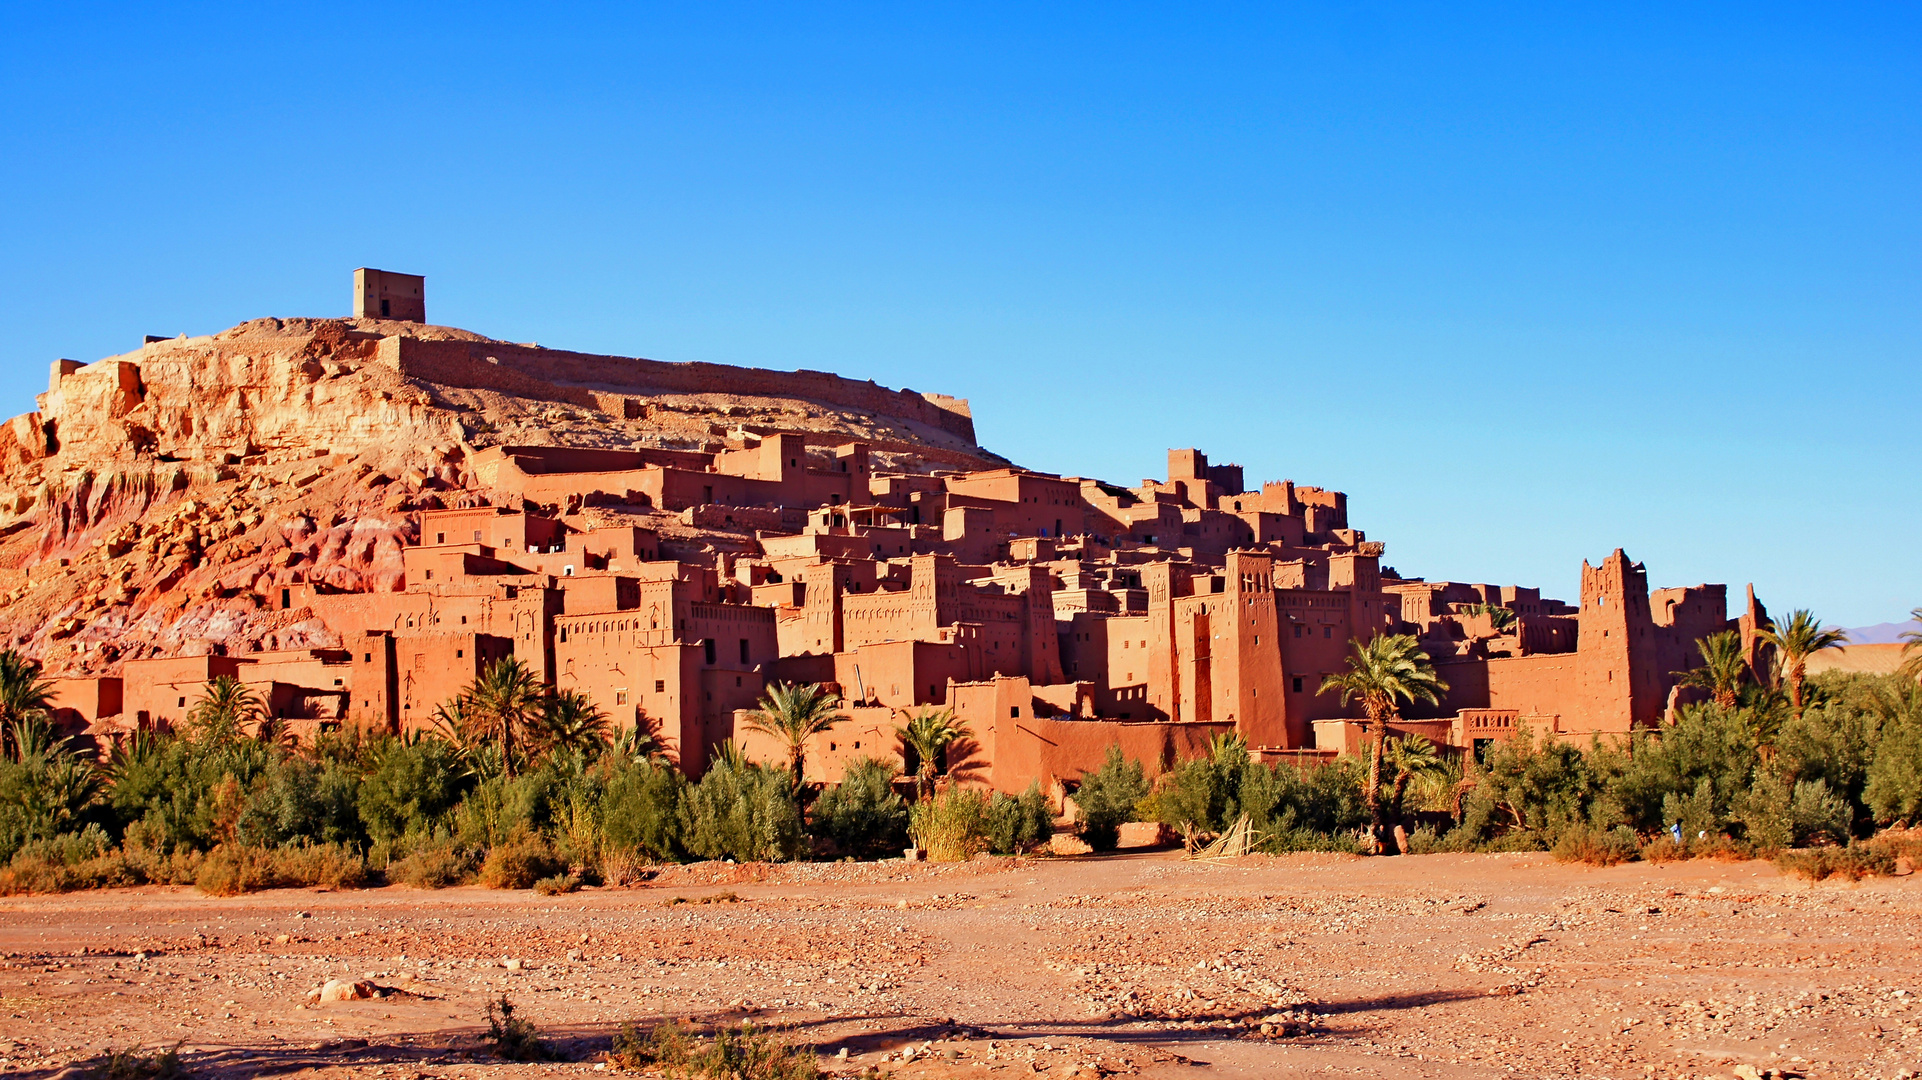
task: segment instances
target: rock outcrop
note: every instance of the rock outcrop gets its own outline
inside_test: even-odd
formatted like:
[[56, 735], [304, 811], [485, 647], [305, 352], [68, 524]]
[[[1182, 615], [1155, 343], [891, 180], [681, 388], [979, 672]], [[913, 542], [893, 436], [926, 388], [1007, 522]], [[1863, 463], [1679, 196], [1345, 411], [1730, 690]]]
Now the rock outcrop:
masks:
[[[976, 445], [966, 401], [809, 372], [780, 372], [587, 355], [503, 342], [453, 328], [369, 319], [259, 319], [210, 336], [151, 341], [136, 351], [87, 364], [56, 360], [36, 409], [0, 425], [0, 636], [57, 672], [107, 674], [126, 658], [209, 650], [245, 651], [337, 645], [319, 621], [269, 602], [288, 582], [316, 582], [351, 592], [400, 589], [402, 547], [418, 538], [418, 510], [496, 501], [468, 463], [477, 451], [496, 445], [713, 450], [746, 433], [797, 432], [812, 446], [863, 440], [887, 469], [980, 468], [1002, 463]], [[695, 548], [730, 542], [664, 513], [655, 526], [665, 542]]]

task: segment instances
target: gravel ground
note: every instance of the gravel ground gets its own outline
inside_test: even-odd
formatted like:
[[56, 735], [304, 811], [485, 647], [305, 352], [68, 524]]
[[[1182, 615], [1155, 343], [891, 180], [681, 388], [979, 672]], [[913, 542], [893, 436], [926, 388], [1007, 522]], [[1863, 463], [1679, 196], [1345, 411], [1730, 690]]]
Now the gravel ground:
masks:
[[[175, 1046], [194, 1076], [474, 1077], [589, 1074], [624, 1020], [754, 1021], [816, 1050], [827, 1073], [911, 1078], [1011, 1076], [1460, 1077], [1905, 1077], [1922, 1066], [1917, 935], [1922, 928], [1922, 892], [1913, 877], [1810, 887], [1757, 862], [1574, 868], [1532, 855], [1361, 858], [1309, 854], [1202, 864], [1152, 852], [1089, 859], [985, 860], [950, 867], [894, 863], [668, 867], [646, 885], [552, 897], [481, 890], [278, 891], [228, 900], [166, 887], [0, 901], [0, 1073], [18, 1077], [76, 1075], [108, 1048]], [[536, 1064], [499, 1063], [480, 1048], [487, 1003], [506, 994], [565, 1060]], [[373, 981], [382, 997], [320, 1004], [308, 996], [329, 979]]]

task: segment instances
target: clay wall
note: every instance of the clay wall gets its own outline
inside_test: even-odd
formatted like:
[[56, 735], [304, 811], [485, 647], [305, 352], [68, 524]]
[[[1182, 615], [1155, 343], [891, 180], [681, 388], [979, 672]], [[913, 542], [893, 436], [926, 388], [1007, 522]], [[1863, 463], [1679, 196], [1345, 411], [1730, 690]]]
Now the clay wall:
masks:
[[451, 632], [414, 634], [395, 638], [395, 659], [399, 725], [403, 732], [433, 728], [435, 710], [463, 692], [487, 667], [514, 655], [514, 642], [510, 638], [484, 634]]
[[121, 677], [102, 676], [87, 678], [53, 679], [50, 699], [52, 723], [57, 733], [63, 735], [77, 735], [104, 719], [118, 717], [123, 711], [123, 681]]

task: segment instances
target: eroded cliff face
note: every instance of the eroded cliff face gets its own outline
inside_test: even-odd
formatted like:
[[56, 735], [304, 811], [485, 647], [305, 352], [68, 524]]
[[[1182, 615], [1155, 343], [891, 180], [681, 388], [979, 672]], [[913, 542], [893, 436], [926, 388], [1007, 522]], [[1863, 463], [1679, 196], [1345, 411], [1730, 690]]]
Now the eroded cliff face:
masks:
[[[161, 341], [88, 365], [57, 361], [35, 410], [0, 425], [0, 637], [58, 673], [108, 673], [128, 658], [221, 650], [235, 652], [338, 645], [324, 624], [274, 603], [281, 587], [313, 581], [349, 591], [394, 591], [403, 587], [402, 547], [417, 539], [421, 509], [502, 501], [467, 468], [474, 451], [494, 444], [715, 448], [736, 429], [803, 432], [820, 442], [852, 438], [870, 441], [883, 465], [912, 470], [934, 464], [978, 467], [995, 460], [974, 445], [964, 403], [822, 376], [590, 357], [498, 342], [459, 329], [373, 320], [261, 319], [212, 336]], [[678, 530], [683, 549], [704, 546], [699, 531]], [[838, 401], [779, 396], [790, 385]], [[462, 365], [422, 363], [419, 357], [461, 356]], [[867, 411], [895, 400], [904, 416]], [[731, 392], [729, 370], [754, 394]], [[647, 522], [675, 537], [676, 521]]]

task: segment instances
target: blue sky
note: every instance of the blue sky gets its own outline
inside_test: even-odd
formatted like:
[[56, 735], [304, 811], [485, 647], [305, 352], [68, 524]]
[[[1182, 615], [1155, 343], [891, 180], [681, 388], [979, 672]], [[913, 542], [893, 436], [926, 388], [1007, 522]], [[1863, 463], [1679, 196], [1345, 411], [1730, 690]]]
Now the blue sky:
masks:
[[211, 332], [256, 315], [344, 315], [355, 265], [426, 273], [432, 320], [517, 340], [666, 359], [814, 368], [971, 398], [982, 443], [1028, 466], [1129, 482], [1162, 472], [1166, 447], [1196, 445], [1251, 475], [1346, 489], [1354, 517], [1403, 573], [1576, 592], [1580, 562], [1624, 546], [1660, 585], [1752, 581], [1776, 610], [1805, 605], [1842, 626], [1895, 620], [1922, 601], [1922, 467], [1918, 461], [1922, 17], [1914, 7], [1822, 6], [1188, 6], [593, 6], [83, 6], [0, 6], [0, 371], [8, 413], [29, 410], [53, 357], [91, 360], [136, 346], [144, 333]]

